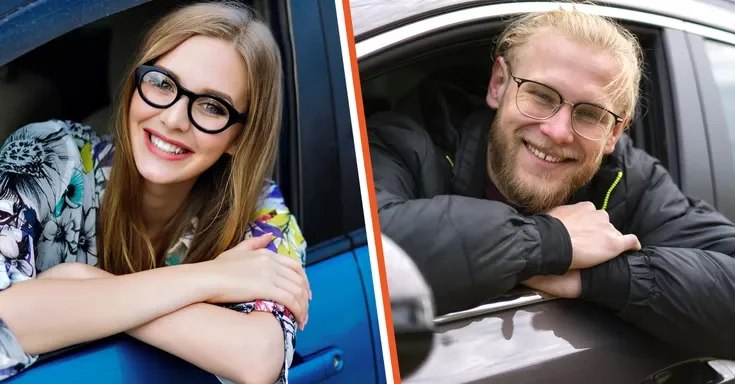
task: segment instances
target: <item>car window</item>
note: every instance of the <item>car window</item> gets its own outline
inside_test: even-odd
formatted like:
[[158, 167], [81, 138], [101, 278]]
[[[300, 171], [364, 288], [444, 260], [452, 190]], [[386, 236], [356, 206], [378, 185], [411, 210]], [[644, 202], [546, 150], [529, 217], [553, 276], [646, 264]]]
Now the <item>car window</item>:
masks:
[[713, 70], [714, 79], [718, 89], [725, 119], [725, 123], [730, 137], [731, 146], [735, 149], [735, 108], [732, 107], [735, 105], [735, 46], [729, 44], [708, 40], [705, 43], [706, 52]]
[[[425, 37], [414, 42], [386, 50], [362, 62], [360, 71], [364, 110], [367, 119], [378, 112], [395, 110], [405, 101], [405, 97], [423, 81], [429, 78], [454, 85], [479, 99], [485, 99], [495, 41], [505, 24], [501, 21], [489, 20], [480, 25], [485, 28], [468, 27], [465, 31], [457, 28]], [[666, 105], [671, 105], [670, 92], [665, 90], [668, 80], [668, 75], [665, 70], [665, 60], [660, 29], [623, 23], [639, 38], [644, 54], [644, 75], [641, 81], [640, 97], [635, 118], [627, 132], [637, 146], [660, 160], [662, 165], [669, 170], [675, 182], [679, 182], [676, 160], [676, 153], [672, 153], [669, 133], [673, 128], [666, 117], [672, 112], [666, 110]]]

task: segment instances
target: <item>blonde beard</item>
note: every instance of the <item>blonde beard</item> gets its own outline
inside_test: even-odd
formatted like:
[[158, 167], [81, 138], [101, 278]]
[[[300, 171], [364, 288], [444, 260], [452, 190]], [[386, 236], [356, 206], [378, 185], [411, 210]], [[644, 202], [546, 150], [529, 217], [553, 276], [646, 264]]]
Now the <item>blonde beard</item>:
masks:
[[[510, 133], [501, 125], [502, 113], [499, 109], [490, 129], [488, 137], [488, 149], [486, 158], [488, 174], [498, 191], [511, 202], [525, 207], [528, 212], [535, 213], [545, 212], [555, 207], [565, 204], [574, 192], [589, 182], [599, 169], [604, 155], [601, 150], [591, 162], [585, 158], [577, 160], [580, 164], [577, 172], [570, 172], [568, 177], [555, 188], [552, 184], [540, 186], [529, 185], [524, 179], [516, 177], [517, 171], [516, 157], [519, 150], [524, 150], [522, 142], [516, 132]], [[542, 179], [550, 179], [552, 175], [547, 173], [541, 176]]]

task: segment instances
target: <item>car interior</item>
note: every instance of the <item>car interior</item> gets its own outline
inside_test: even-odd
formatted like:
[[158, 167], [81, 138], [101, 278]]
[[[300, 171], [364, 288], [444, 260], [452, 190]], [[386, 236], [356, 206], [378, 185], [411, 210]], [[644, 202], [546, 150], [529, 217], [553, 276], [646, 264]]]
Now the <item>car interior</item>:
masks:
[[122, 76], [145, 26], [159, 15], [175, 5], [175, 1], [163, 0], [145, 4], [97, 21], [69, 32], [16, 59], [2, 68], [0, 80], [0, 97], [11, 102], [3, 104], [0, 114], [0, 142], [4, 141], [13, 131], [27, 124], [52, 119], [72, 120], [89, 124], [99, 133], [108, 133], [110, 105]]
[[[361, 84], [366, 119], [377, 112], [394, 110], [404, 97], [424, 79], [429, 78], [450, 82], [461, 87], [466, 92], [484, 99], [492, 66], [492, 54], [497, 38], [505, 24], [501, 21], [487, 20], [435, 32], [360, 61]], [[666, 69], [656, 60], [662, 49], [657, 32], [635, 25], [625, 25], [637, 35], [644, 50], [644, 76], [641, 83], [640, 98], [635, 119], [628, 133], [637, 145], [661, 160], [670, 170], [676, 181], [676, 165], [667, 149], [672, 143], [673, 137], [667, 137], [662, 121], [665, 87]]]
[[27, 124], [51, 119], [72, 120], [89, 125], [100, 134], [110, 133], [110, 123], [111, 105], [117, 96], [122, 79], [145, 31], [158, 19], [172, 9], [192, 2], [192, 0], [158, 0], [145, 3], [99, 20], [71, 31], [31, 51], [0, 68], [0, 98], [5, 101], [0, 108], [0, 144], [14, 131]]

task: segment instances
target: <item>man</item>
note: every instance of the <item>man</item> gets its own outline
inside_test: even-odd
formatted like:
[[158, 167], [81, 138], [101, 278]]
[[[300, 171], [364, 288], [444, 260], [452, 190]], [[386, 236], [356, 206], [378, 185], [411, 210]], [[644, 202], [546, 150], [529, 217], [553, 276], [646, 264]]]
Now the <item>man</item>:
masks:
[[427, 80], [395, 111], [378, 113], [367, 122], [381, 229], [412, 257], [434, 291], [438, 314], [471, 308], [521, 284], [563, 297], [584, 299], [609, 308], [625, 320], [670, 343], [706, 355], [735, 359], [735, 226], [705, 202], [684, 196], [658, 161], [635, 147], [624, 132], [634, 115], [641, 72], [641, 49], [633, 35], [609, 20], [579, 12], [561, 10], [521, 16], [500, 35], [485, 100], [480, 100], [449, 84]]

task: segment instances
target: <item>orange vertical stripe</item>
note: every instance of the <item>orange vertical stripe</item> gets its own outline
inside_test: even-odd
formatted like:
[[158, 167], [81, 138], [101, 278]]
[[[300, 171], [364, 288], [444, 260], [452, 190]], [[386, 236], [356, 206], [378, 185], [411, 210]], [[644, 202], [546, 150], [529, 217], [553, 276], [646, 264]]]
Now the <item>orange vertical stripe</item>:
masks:
[[352, 71], [360, 134], [369, 200], [370, 210], [375, 238], [375, 242], [383, 302], [385, 313], [386, 325], [394, 382], [401, 383], [392, 318], [386, 273], [383, 255], [381, 236], [373, 178], [370, 156], [360, 83], [359, 70], [356, 56], [356, 52], [349, 0], [342, 0], [348, 47]]

